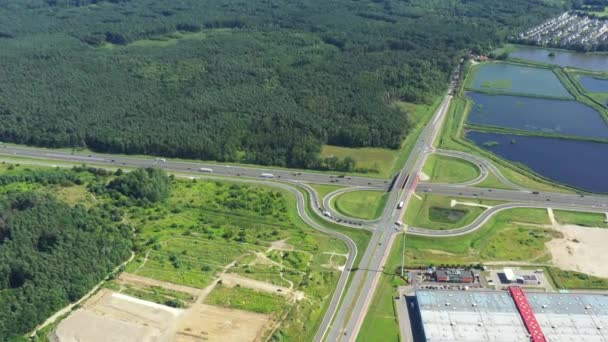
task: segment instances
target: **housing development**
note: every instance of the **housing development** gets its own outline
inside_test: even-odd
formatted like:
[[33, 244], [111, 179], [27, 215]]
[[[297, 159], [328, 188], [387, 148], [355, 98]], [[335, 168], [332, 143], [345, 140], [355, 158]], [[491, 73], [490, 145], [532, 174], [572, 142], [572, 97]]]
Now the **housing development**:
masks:
[[551, 19], [539, 25], [517, 35], [516, 40], [520, 42], [534, 45], [556, 47], [575, 47], [584, 50], [596, 50], [599, 45], [608, 42], [608, 19], [598, 18], [591, 18], [587, 16], [575, 13], [570, 13], [566, 12], [556, 18]]

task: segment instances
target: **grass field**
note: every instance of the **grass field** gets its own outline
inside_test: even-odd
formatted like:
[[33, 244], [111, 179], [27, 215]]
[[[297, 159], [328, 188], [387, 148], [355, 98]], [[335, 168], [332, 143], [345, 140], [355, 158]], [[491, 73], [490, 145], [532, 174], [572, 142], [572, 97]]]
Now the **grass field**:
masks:
[[498, 179], [499, 178], [492, 173], [488, 173], [488, 174], [484, 180], [472, 186], [482, 188], [500, 189], [513, 190], [512, 186], [507, 185]]
[[[127, 271], [144, 276], [200, 288], [209, 284], [216, 274], [232, 261], [237, 261], [236, 265], [228, 270], [247, 277], [283, 286], [289, 286], [288, 280], [296, 284], [296, 289], [304, 292], [308, 300], [298, 302], [293, 314], [283, 321], [279, 331], [282, 336], [293, 337], [314, 334], [314, 326], [319, 323], [340, 274], [335, 265], [323, 266], [326, 261], [323, 252], [346, 254], [348, 248], [340, 241], [310, 228], [298, 217], [295, 198], [288, 192], [265, 186], [249, 185], [224, 181], [194, 180], [175, 180], [172, 194], [166, 202], [161, 205], [144, 208], [131, 208], [126, 219], [137, 228], [138, 235], [137, 239], [142, 251], [131, 264], [127, 265]], [[298, 252], [279, 258], [275, 251], [267, 252], [272, 242], [282, 240]], [[251, 303], [233, 302], [233, 297], [227, 297], [224, 304], [257, 310], [263, 310]], [[355, 239], [361, 243], [363, 249], [367, 243], [368, 235], [359, 236], [354, 232]]]
[[500, 212], [494, 216], [481, 228], [467, 235], [445, 238], [439, 238], [423, 237], [408, 235], [406, 241], [406, 264], [410, 266], [436, 264], [468, 264], [489, 261], [507, 261], [546, 262], [551, 258], [544, 244], [560, 234], [551, 229], [539, 227], [535, 225], [550, 223], [545, 209], [536, 209], [518, 208]]
[[401, 266], [402, 246], [404, 235], [400, 234], [394, 241], [389, 257], [385, 265], [384, 271], [381, 275], [372, 301], [356, 341], [374, 341], [378, 339], [378, 336], [382, 336], [382, 341], [393, 342], [400, 342], [398, 321], [394, 305], [394, 298], [397, 286], [402, 286], [406, 284], [400, 276], [398, 269]]
[[341, 186], [328, 185], [322, 184], [309, 184], [311, 187], [315, 189], [319, 196], [321, 200], [330, 193], [345, 188]]
[[554, 215], [557, 222], [563, 224], [571, 224], [589, 227], [595, 227], [608, 228], [607, 218], [604, 213], [578, 212], [559, 210], [554, 210]]
[[240, 287], [236, 287], [232, 288], [223, 286], [219, 283], [215, 288], [205, 299], [206, 304], [216, 305], [228, 308], [250, 311], [258, 313], [275, 315], [279, 316], [287, 306], [285, 298], [280, 296], [261, 292], [246, 288]]
[[356, 162], [356, 168], [374, 170], [377, 172], [370, 172], [369, 176], [379, 176], [385, 178], [390, 178], [390, 173], [397, 158], [399, 151], [381, 148], [351, 148], [327, 145], [323, 145], [321, 152], [321, 157], [324, 158], [333, 156], [342, 159], [349, 157], [353, 158]]
[[473, 222], [486, 208], [482, 207], [457, 204], [452, 207], [452, 201], [464, 202], [491, 206], [499, 204], [504, 202], [477, 199], [463, 198], [455, 198], [425, 193], [420, 195], [420, 198], [415, 196], [411, 199], [405, 214], [404, 222], [411, 226], [430, 229], [445, 230], [463, 227]]
[[406, 112], [410, 113], [409, 117], [412, 123], [412, 127], [410, 132], [407, 136], [403, 143], [396, 162], [393, 165], [393, 167], [388, 176], [392, 176], [398, 173], [404, 165], [411, 153], [420, 134], [440, 105], [444, 97], [440, 96], [430, 105], [409, 103], [405, 102], [397, 102], [396, 105]]
[[442, 183], [462, 183], [476, 179], [480, 174], [479, 168], [470, 162], [462, 159], [434, 154], [430, 154], [427, 160], [423, 170], [425, 174], [429, 176], [431, 182]]
[[354, 191], [341, 194], [333, 199], [332, 204], [337, 211], [343, 215], [360, 219], [371, 220], [379, 218], [382, 214], [388, 197], [388, 193], [383, 191], [373, 191]]
[[552, 267], [549, 268], [549, 273], [555, 285], [559, 289], [604, 289], [608, 288], [608, 279], [600, 278], [577, 272], [562, 270]]

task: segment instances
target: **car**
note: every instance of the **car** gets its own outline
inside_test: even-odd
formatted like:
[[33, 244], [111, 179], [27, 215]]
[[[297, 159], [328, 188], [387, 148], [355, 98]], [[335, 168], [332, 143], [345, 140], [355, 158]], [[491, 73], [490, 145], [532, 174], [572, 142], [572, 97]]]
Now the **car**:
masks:
[[537, 195], [540, 193], [537, 191], [533, 191], [532, 194]]

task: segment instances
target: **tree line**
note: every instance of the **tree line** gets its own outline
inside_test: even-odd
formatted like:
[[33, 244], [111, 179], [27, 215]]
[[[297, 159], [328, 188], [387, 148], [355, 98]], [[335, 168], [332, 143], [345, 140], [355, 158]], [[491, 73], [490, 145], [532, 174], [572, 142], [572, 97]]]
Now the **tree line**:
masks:
[[112, 1], [66, 0], [7, 0], [0, 3], [0, 29], [2, 33], [0, 100], [0, 140], [49, 147], [87, 147], [100, 152], [144, 154], [295, 167], [326, 168], [333, 164], [319, 159], [321, 145], [398, 148], [411, 129], [408, 114], [395, 108], [395, 101], [430, 103], [445, 90], [451, 73], [463, 53], [474, 47], [489, 50], [515, 32], [569, 8], [540, 0], [471, 0], [465, 1], [419, 0], [307, 1], [278, 3], [258, 0], [245, 2], [184, 0], [179, 2], [148, 0]]

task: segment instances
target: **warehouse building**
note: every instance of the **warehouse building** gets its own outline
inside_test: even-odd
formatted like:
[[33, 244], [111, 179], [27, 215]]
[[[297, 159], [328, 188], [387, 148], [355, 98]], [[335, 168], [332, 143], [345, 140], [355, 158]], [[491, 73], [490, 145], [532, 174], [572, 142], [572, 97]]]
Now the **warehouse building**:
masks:
[[508, 292], [504, 291], [448, 291], [420, 290], [416, 292], [416, 306], [411, 306], [412, 315], [419, 321], [416, 334], [421, 341], [438, 342], [537, 341], [562, 342], [608, 342], [608, 296], [596, 294], [573, 294], [525, 292], [519, 287], [510, 287]]

